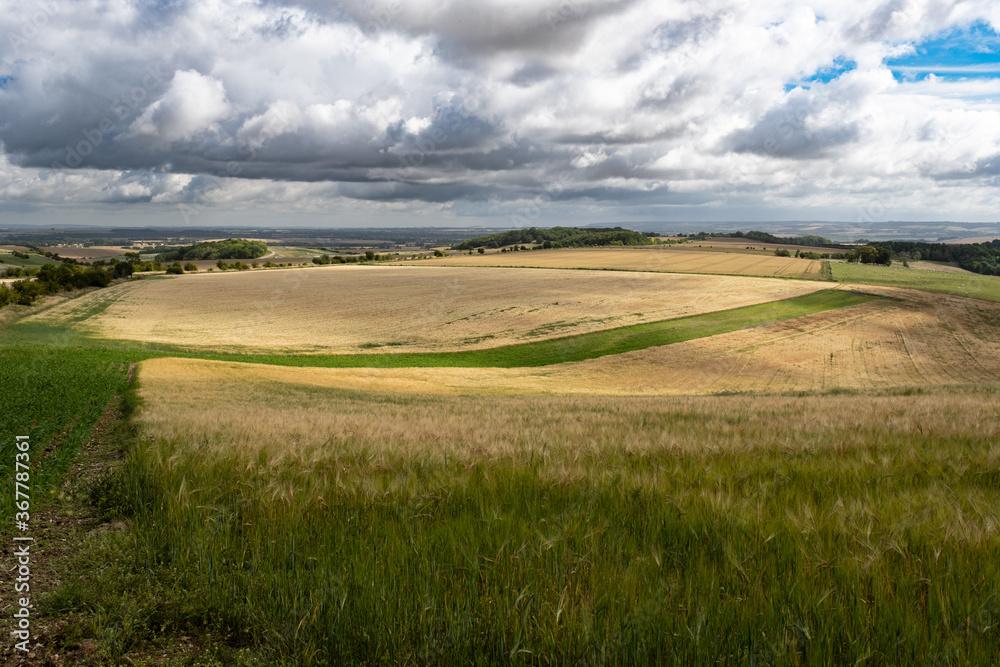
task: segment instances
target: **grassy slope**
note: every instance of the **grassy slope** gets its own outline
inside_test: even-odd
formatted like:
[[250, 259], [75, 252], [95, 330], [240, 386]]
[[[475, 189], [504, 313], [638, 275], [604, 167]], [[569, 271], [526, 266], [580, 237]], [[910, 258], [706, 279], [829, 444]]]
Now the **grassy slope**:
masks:
[[1000, 277], [980, 275], [971, 273], [955, 273], [904, 268], [895, 264], [890, 267], [832, 262], [831, 266], [834, 279], [841, 282], [882, 285], [909, 288], [967, 296], [993, 301], [1000, 302]]

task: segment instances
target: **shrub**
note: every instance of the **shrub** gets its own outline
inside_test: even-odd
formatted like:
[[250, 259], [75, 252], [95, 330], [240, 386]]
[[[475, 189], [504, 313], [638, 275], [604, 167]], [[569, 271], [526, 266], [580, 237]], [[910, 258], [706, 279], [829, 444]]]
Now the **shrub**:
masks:
[[198, 272], [198, 266], [192, 262], [187, 262], [183, 267], [184, 271], [191, 272]]

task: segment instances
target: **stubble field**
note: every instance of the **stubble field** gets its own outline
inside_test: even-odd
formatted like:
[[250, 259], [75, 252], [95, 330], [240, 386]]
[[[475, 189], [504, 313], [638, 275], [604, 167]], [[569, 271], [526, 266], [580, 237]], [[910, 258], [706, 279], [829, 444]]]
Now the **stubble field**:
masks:
[[772, 254], [754, 254], [739, 252], [704, 251], [668, 246], [654, 247], [612, 248], [575, 248], [467, 255], [458, 253], [442, 258], [401, 262], [406, 264], [486, 267], [490, 266], [577, 269], [596, 269], [753, 276], [810, 279], [820, 279], [822, 264], [817, 260], [777, 257]]
[[575, 395], [663, 395], [733, 393], [769, 393], [949, 386], [996, 382], [1000, 377], [1000, 304], [889, 288], [870, 288], [885, 299], [674, 344], [538, 368], [292, 368], [262, 364], [229, 363], [186, 359], [162, 359], [146, 362], [147, 371], [175, 383], [194, 378], [224, 377], [235, 386], [242, 381], [258, 380], [322, 388], [442, 394]]

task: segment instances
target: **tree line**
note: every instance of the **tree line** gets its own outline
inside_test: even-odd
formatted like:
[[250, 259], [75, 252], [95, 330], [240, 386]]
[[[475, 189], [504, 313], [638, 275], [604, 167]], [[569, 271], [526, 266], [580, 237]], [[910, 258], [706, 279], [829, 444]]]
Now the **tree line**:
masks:
[[952, 244], [911, 241], [886, 241], [872, 242], [868, 245], [887, 250], [894, 258], [902, 260], [923, 260], [956, 263], [962, 268], [972, 272], [988, 275], [1000, 275], [1000, 239], [977, 244]]
[[172, 249], [156, 255], [155, 260], [161, 262], [185, 261], [209, 259], [256, 259], [268, 253], [267, 245], [261, 241], [254, 241], [243, 239], [227, 239], [220, 241], [210, 241]]
[[586, 228], [564, 227], [540, 228], [531, 227], [526, 229], [520, 229], [480, 236], [452, 245], [453, 250], [472, 250], [480, 247], [490, 249], [523, 244], [543, 244], [548, 241], [550, 247], [578, 247], [620, 245], [650, 245], [655, 242], [645, 234], [617, 227], [613, 228]]
[[8, 285], [0, 285], [0, 307], [12, 304], [31, 305], [38, 299], [46, 295], [92, 287], [107, 287], [113, 279], [130, 276], [133, 271], [131, 263], [112, 260], [87, 267], [76, 264], [65, 263], [60, 265], [47, 264], [37, 268], [19, 269], [25, 277]]

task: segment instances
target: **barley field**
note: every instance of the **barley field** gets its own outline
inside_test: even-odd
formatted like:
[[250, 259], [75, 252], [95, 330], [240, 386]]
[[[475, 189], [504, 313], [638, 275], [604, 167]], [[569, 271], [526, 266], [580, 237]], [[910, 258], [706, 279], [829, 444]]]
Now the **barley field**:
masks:
[[28, 318], [24, 322], [70, 325], [99, 338], [167, 344], [202, 350], [257, 352], [336, 353], [383, 351], [421, 351], [479, 349], [686, 316], [799, 296], [831, 286], [827, 283], [720, 276], [667, 275], [650, 273], [483, 268], [372, 266], [336, 266], [293, 270], [185, 275], [169, 278], [128, 282], [63, 303]]
[[821, 276], [821, 262], [816, 260], [776, 257], [772, 253], [756, 254], [744, 252], [701, 251], [673, 246], [660, 247], [559, 249], [525, 251], [514, 253], [465, 254], [453, 252], [450, 257], [400, 262], [405, 264], [485, 267], [489, 266], [576, 269], [600, 269], [630, 271], [690, 273], [811, 279], [819, 280]]
[[913, 664], [938, 654], [955, 664], [987, 664], [996, 657], [1000, 578], [1000, 482], [1000, 403], [993, 387], [896, 395], [653, 397], [509, 397], [449, 396], [335, 389], [229, 374], [184, 376], [166, 362], [145, 362], [140, 370], [139, 442], [109, 493], [131, 516], [133, 531], [107, 543], [108, 563], [80, 586], [107, 600], [125, 595], [128, 637], [208, 618], [214, 634], [256, 647], [275, 664], [383, 663], [394, 664], [772, 664], [776, 665]]

